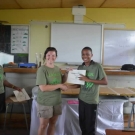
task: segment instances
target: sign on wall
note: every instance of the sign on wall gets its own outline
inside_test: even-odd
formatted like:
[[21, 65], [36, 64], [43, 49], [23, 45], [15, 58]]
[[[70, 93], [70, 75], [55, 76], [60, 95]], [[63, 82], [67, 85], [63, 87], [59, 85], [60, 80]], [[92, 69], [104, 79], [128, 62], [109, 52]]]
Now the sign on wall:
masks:
[[29, 45], [28, 40], [29, 42], [28, 38], [28, 34], [29, 32], [28, 28], [29, 30], [28, 26], [11, 26], [11, 53], [28, 53], [29, 51], [28, 43]]

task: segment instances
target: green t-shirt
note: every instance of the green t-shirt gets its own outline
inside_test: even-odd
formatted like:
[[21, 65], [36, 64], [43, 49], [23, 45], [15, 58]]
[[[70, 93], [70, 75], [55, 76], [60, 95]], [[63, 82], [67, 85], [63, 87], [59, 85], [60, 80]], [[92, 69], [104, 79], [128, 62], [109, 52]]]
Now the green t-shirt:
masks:
[[[40, 67], [37, 72], [36, 85], [52, 85], [61, 84], [62, 82], [62, 77], [60, 69], [56, 66], [54, 68], [50, 68], [44, 65]], [[61, 93], [60, 89], [57, 89], [53, 91], [41, 91], [39, 87], [37, 98], [37, 102], [42, 105], [49, 106], [53, 106], [61, 103]]]
[[[85, 85], [81, 85], [79, 96], [79, 99], [89, 104], [98, 104], [99, 100], [99, 85], [97, 84], [95, 84], [91, 82], [85, 82]], [[84, 64], [79, 66], [78, 69], [79, 70], [86, 70], [86, 76], [90, 79], [96, 80], [100, 80], [102, 79], [106, 76], [104, 71], [100, 64], [93, 61], [92, 60], [90, 66], [85, 66]]]
[[0, 94], [4, 93], [4, 90], [3, 81], [7, 79], [5, 78], [2, 66], [0, 66]]

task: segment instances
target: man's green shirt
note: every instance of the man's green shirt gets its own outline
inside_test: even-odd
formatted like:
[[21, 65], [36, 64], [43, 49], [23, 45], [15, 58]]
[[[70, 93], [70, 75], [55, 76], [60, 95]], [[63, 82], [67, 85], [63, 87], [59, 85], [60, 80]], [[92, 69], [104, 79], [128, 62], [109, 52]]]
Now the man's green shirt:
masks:
[[[91, 82], [85, 82], [85, 85], [81, 85], [79, 96], [79, 99], [89, 104], [98, 104], [99, 100], [99, 85], [97, 84], [95, 84]], [[86, 70], [86, 76], [90, 79], [96, 80], [100, 80], [104, 78], [106, 76], [104, 71], [100, 64], [93, 61], [92, 60], [89, 66], [85, 66], [84, 64], [79, 66], [78, 69], [79, 70]]]

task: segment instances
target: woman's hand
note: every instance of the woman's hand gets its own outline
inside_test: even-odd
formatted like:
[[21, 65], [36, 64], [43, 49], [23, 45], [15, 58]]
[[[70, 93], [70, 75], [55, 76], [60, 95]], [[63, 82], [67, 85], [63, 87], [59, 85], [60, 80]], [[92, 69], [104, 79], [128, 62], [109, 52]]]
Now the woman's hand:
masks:
[[63, 91], [65, 91], [69, 88], [64, 84], [60, 84], [60, 89]]

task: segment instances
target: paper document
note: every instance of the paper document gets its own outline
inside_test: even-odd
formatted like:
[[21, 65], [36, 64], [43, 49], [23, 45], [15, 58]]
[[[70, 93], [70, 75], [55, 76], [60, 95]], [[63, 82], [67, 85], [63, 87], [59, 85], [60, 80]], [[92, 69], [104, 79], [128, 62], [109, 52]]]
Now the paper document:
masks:
[[18, 90], [14, 91], [13, 91], [18, 102], [19, 101], [23, 101], [31, 99], [30, 98], [28, 94], [26, 92], [24, 88], [23, 88], [21, 92], [17, 91]]
[[14, 97], [11, 97], [9, 98], [15, 102], [17, 102], [19, 101], [15, 98], [17, 97], [12, 96]]
[[73, 71], [69, 71], [67, 81], [67, 83], [77, 84], [84, 85], [85, 83], [85, 81], [79, 80], [79, 78], [81, 75], [80, 74], [84, 75], [85, 77], [86, 73], [86, 70], [71, 70]]

